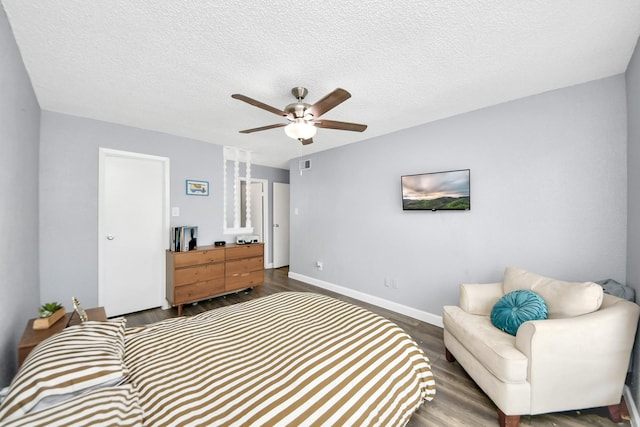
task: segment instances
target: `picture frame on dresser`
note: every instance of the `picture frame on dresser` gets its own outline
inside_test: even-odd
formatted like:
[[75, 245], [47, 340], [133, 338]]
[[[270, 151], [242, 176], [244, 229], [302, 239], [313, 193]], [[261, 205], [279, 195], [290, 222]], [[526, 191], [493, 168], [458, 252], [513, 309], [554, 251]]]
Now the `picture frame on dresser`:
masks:
[[182, 226], [178, 227], [174, 227], [171, 231], [171, 243], [170, 250], [177, 252], [184, 252], [198, 249], [197, 248], [198, 226]]

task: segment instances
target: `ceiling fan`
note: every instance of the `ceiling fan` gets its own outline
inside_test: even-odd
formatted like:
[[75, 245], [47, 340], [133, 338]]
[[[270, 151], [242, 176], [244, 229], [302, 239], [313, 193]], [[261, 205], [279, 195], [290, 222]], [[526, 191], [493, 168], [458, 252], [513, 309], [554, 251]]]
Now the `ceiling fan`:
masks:
[[239, 131], [246, 134], [285, 126], [285, 133], [290, 137], [298, 140], [304, 145], [311, 144], [318, 128], [323, 128], [363, 132], [368, 125], [321, 119], [320, 116], [350, 98], [352, 94], [339, 87], [312, 105], [302, 101], [309, 92], [305, 87], [294, 87], [291, 92], [298, 102], [289, 104], [282, 110], [240, 94], [232, 94], [232, 98], [240, 100], [257, 107], [286, 118], [288, 122], [280, 123]]

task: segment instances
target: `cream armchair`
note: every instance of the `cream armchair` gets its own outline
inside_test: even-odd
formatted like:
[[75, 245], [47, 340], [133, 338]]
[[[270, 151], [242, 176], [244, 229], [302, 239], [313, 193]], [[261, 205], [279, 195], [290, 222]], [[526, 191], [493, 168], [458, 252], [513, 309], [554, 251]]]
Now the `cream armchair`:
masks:
[[[502, 283], [460, 285], [460, 306], [445, 306], [443, 316], [446, 357], [449, 362], [457, 361], [495, 404], [498, 408], [498, 417], [500, 426], [518, 426], [520, 416], [606, 406], [613, 421], [619, 422], [622, 395], [640, 312], [640, 306], [612, 295], [602, 294], [602, 289], [593, 283], [577, 284], [557, 281], [513, 268], [508, 268]], [[541, 295], [549, 307], [549, 319], [524, 322], [513, 336], [496, 328], [490, 320], [490, 313], [496, 302], [513, 288], [533, 290]], [[594, 311], [575, 315], [581, 310]]]

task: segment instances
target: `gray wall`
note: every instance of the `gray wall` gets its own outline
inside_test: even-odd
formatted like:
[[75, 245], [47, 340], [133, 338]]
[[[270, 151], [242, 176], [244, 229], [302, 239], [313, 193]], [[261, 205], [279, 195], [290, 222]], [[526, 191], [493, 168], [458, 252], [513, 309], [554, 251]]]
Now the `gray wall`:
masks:
[[[291, 272], [348, 288], [440, 316], [443, 304], [457, 304], [459, 283], [500, 281], [506, 266], [515, 265], [550, 277], [579, 281], [609, 278], [624, 282], [626, 278], [626, 108], [624, 75], [617, 76], [506, 103], [310, 156], [312, 167], [301, 176], [297, 172], [299, 158], [291, 161]], [[400, 175], [471, 168], [471, 212], [402, 212]], [[385, 277], [397, 280], [398, 290], [383, 286]], [[323, 272], [315, 268], [316, 260], [324, 261]]]
[[[222, 191], [222, 146], [173, 136], [161, 133], [50, 112], [42, 111], [41, 131], [40, 206], [40, 243], [41, 299], [68, 301], [73, 294], [88, 307], [97, 305], [98, 252], [98, 148], [102, 147], [168, 157], [170, 161], [171, 187], [171, 207], [180, 207], [180, 217], [171, 217], [171, 226], [195, 225], [199, 227], [198, 245], [206, 245], [218, 240], [233, 241], [232, 237], [223, 234]], [[205, 180], [210, 182], [210, 197], [186, 196], [185, 191], [185, 179]], [[288, 179], [287, 171], [255, 166], [252, 176], [256, 178]]]
[[[637, 45], [626, 73], [628, 129], [628, 215], [627, 256], [627, 283], [636, 290], [637, 300], [640, 293], [640, 158], [640, 49]], [[637, 343], [634, 360], [634, 372], [631, 389], [636, 407], [640, 407], [640, 353]], [[640, 341], [640, 334], [637, 334], [636, 342]]]
[[39, 304], [38, 219], [38, 156], [40, 109], [8, 22], [4, 9], [0, 7], [0, 201], [0, 228], [3, 238], [0, 247], [0, 293], [3, 304], [0, 313], [0, 386], [8, 385], [17, 368], [17, 346], [28, 319], [36, 316]]

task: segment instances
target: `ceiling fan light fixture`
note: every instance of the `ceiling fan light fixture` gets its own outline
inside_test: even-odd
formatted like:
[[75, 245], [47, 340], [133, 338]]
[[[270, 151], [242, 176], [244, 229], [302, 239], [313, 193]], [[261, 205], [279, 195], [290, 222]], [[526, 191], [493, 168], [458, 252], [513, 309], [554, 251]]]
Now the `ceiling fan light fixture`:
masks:
[[276, 108], [256, 100], [240, 94], [232, 94], [232, 98], [242, 101], [285, 118], [289, 123], [279, 123], [239, 131], [244, 134], [276, 128], [284, 127], [286, 135], [301, 142], [304, 146], [312, 143], [318, 127], [341, 130], [362, 132], [366, 129], [367, 125], [323, 119], [319, 120], [320, 116], [334, 108], [351, 97], [350, 93], [343, 89], [338, 88], [311, 105], [302, 101], [307, 93], [307, 89], [300, 87], [294, 87], [291, 92], [298, 101], [288, 105], [282, 110]]
[[300, 119], [296, 119], [295, 121], [289, 124], [284, 128], [286, 135], [293, 139], [300, 140], [305, 140], [313, 138], [317, 132], [317, 128], [313, 124], [309, 123], [304, 120]]

